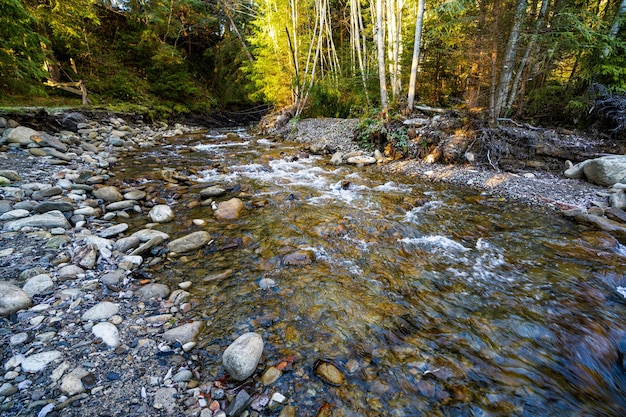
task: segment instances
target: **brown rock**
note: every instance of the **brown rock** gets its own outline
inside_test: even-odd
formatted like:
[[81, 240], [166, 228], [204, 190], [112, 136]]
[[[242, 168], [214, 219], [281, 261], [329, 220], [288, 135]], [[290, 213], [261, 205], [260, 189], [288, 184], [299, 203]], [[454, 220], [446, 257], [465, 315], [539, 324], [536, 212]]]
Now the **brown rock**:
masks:
[[227, 220], [234, 219], [238, 218], [244, 208], [244, 204], [239, 198], [233, 198], [227, 201], [220, 202], [217, 209], [214, 213], [217, 219]]
[[345, 380], [345, 378], [343, 374], [336, 366], [329, 362], [321, 360], [318, 360], [315, 365], [315, 374], [319, 376], [323, 381], [329, 384], [337, 386], [342, 385]]

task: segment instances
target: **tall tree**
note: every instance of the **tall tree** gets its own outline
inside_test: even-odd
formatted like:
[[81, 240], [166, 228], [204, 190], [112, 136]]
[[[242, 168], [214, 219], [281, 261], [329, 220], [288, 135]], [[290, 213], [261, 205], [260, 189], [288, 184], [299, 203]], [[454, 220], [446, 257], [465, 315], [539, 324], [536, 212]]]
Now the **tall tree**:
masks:
[[384, 11], [383, 6], [383, 0], [376, 0], [376, 30], [377, 52], [378, 61], [379, 83], [380, 93], [381, 109], [384, 117], [387, 117], [389, 109], [387, 90], [386, 69], [385, 54], [384, 19], [383, 15]]
[[409, 111], [413, 110], [413, 106], [416, 92], [417, 77], [422, 31], [423, 19], [425, 4], [425, 0], [418, 0], [418, 9], [415, 30], [412, 61], [408, 94], [408, 107]]

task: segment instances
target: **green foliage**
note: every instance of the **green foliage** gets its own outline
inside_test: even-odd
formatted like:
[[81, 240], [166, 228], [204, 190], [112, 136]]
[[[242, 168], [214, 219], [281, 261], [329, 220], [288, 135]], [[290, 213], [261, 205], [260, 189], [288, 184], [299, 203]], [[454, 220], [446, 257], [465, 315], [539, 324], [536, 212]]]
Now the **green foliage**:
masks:
[[42, 63], [45, 56], [44, 48], [48, 41], [34, 30], [36, 21], [27, 11], [20, 0], [1, 0], [0, 5], [0, 86], [0, 90], [10, 91], [20, 93], [28, 93], [30, 89], [29, 80], [43, 78], [48, 73], [42, 68]]
[[378, 118], [371, 118], [367, 118], [361, 119], [355, 130], [355, 135], [360, 147], [368, 149], [373, 149], [381, 147], [385, 143], [388, 133], [386, 123], [382, 120]]

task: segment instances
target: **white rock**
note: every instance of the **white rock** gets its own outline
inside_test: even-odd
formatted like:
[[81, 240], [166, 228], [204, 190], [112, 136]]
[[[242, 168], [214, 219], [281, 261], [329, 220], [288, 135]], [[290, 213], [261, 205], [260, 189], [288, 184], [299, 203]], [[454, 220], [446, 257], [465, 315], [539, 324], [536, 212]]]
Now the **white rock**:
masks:
[[120, 345], [120, 338], [118, 330], [116, 326], [111, 323], [107, 322], [100, 322], [92, 327], [92, 333], [97, 337], [101, 338], [106, 345], [114, 348]]
[[0, 220], [5, 221], [14, 220], [24, 218], [30, 215], [30, 211], [23, 209], [16, 209], [7, 212], [1, 215], [0, 216]]
[[31, 355], [27, 357], [23, 360], [21, 365], [24, 372], [31, 373], [36, 373], [42, 370], [50, 363], [62, 357], [62, 353], [56, 350], [52, 350]]
[[29, 307], [32, 303], [31, 297], [24, 291], [15, 285], [3, 282], [0, 282], [0, 316], [5, 316], [18, 311]]
[[264, 343], [262, 338], [258, 333], [250, 332], [242, 335], [233, 342], [224, 352], [222, 358], [222, 362], [224, 367], [231, 377], [239, 381], [245, 380], [254, 373], [263, 352]]
[[169, 206], [165, 205], [156, 205], [150, 210], [149, 215], [153, 222], [161, 223], [165, 223], [174, 220], [174, 212]]
[[82, 320], [87, 321], [96, 321], [105, 320], [117, 314], [119, 310], [118, 304], [107, 301], [104, 301], [99, 303], [92, 307], [88, 310], [82, 315]]
[[61, 386], [61, 391], [65, 394], [71, 396], [78, 394], [85, 391], [86, 389], [82, 383], [81, 379], [89, 374], [89, 372], [83, 368], [80, 367], [75, 369], [69, 374], [64, 377]]
[[47, 294], [51, 292], [55, 287], [55, 285], [51, 278], [48, 274], [42, 274], [29, 278], [21, 289], [31, 297], [42, 294]]

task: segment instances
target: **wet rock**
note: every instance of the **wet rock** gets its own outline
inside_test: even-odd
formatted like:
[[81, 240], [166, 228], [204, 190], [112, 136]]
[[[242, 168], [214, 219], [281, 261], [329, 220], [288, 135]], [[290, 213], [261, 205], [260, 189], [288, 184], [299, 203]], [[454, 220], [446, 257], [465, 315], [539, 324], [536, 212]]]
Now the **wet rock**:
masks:
[[166, 223], [174, 220], [175, 216], [173, 210], [169, 206], [165, 205], [156, 205], [150, 210], [149, 215], [152, 221], [158, 223]]
[[30, 138], [33, 136], [38, 134], [38, 132], [30, 128], [23, 126], [18, 126], [9, 132], [6, 138], [8, 143], [16, 143], [22, 146], [27, 146], [36, 143]]
[[47, 365], [56, 360], [62, 358], [62, 353], [56, 350], [51, 350], [31, 355], [27, 357], [22, 361], [21, 365], [24, 372], [29, 373], [35, 373], [39, 372], [44, 369]]
[[296, 408], [293, 406], [288, 405], [284, 407], [283, 408], [277, 417], [296, 417]]
[[175, 305], [179, 305], [188, 302], [190, 299], [190, 293], [181, 289], [177, 289], [171, 293], [168, 300], [174, 304]]
[[30, 197], [35, 200], [40, 200], [58, 195], [62, 194], [63, 190], [58, 186], [55, 186], [51, 187], [35, 191], [33, 193]]
[[48, 294], [52, 292], [55, 287], [55, 285], [51, 278], [48, 274], [40, 274], [30, 278], [21, 289], [31, 297], [37, 295]]
[[143, 300], [147, 300], [155, 298], [158, 299], [162, 299], [166, 298], [170, 294], [170, 290], [168, 286], [164, 284], [156, 283], [150, 283], [143, 286], [136, 291], [138, 297]]
[[114, 324], [107, 322], [100, 322], [92, 327], [92, 332], [96, 337], [101, 338], [106, 345], [110, 347], [114, 348], [120, 345], [120, 338], [119, 333], [117, 328]]
[[246, 391], [242, 389], [237, 394], [234, 400], [230, 404], [226, 410], [226, 415], [235, 417], [240, 415], [251, 403], [250, 395]]
[[329, 362], [321, 360], [318, 360], [315, 365], [314, 370], [315, 374], [319, 376], [325, 382], [332, 385], [339, 386], [344, 383], [345, 378], [342, 372], [333, 364]]
[[142, 255], [147, 252], [161, 244], [164, 240], [162, 236], [156, 236], [151, 239], [145, 243], [141, 245], [131, 252], [132, 257], [133, 256], [138, 255]]
[[242, 335], [233, 342], [224, 352], [222, 358], [222, 362], [225, 369], [231, 377], [239, 381], [245, 380], [254, 373], [263, 352], [264, 343], [262, 338], [258, 333], [250, 332]]
[[0, 316], [5, 316], [23, 309], [30, 307], [32, 301], [30, 296], [24, 291], [15, 285], [4, 282], [0, 282]]
[[169, 242], [167, 246], [169, 251], [179, 253], [183, 253], [195, 250], [200, 248], [204, 246], [211, 241], [211, 237], [209, 233], [205, 231], [198, 231], [187, 235], [173, 241]]
[[116, 211], [120, 211], [132, 209], [135, 209], [136, 203], [135, 201], [131, 200], [123, 200], [125, 201], [120, 201], [111, 203], [105, 206], [106, 209], [110, 212]]
[[367, 156], [361, 155], [363, 156], [355, 156], [347, 158], [346, 161], [348, 164], [359, 165], [368, 165], [375, 164], [377, 161], [375, 157], [371, 156]]
[[51, 229], [52, 228], [60, 227], [65, 229], [69, 229], [72, 227], [61, 211], [52, 211], [44, 214], [31, 216], [26, 218], [16, 220], [5, 223], [4, 229], [10, 231], [18, 231], [25, 227], [38, 227]]
[[215, 197], [220, 196], [226, 193], [226, 189], [223, 188], [218, 186], [212, 186], [201, 190], [199, 195], [203, 198]]
[[282, 406], [287, 402], [287, 399], [283, 394], [276, 392], [272, 394], [272, 395], [269, 402], [268, 407], [271, 411], [274, 411], [278, 409]]
[[104, 301], [99, 303], [92, 307], [84, 313], [83, 312], [82, 319], [84, 321], [96, 321], [105, 320], [113, 316], [118, 313], [119, 309], [119, 305], [108, 301]]
[[195, 322], [185, 324], [169, 330], [163, 334], [163, 338], [167, 341], [172, 343], [175, 342], [179, 342], [183, 345], [195, 341], [200, 332], [204, 329], [205, 323], [200, 321], [193, 321]]
[[117, 188], [112, 186], [106, 186], [97, 189], [93, 191], [93, 196], [106, 202], [118, 202], [123, 200], [123, 196]]
[[300, 250], [283, 256], [283, 262], [285, 265], [298, 266], [307, 265], [313, 263], [315, 260], [315, 255], [312, 251], [306, 250]]
[[136, 201], [145, 199], [147, 195], [147, 193], [143, 191], [139, 190], [133, 190], [135, 191], [130, 191], [126, 193], [123, 195], [124, 199], [129, 200], [136, 200]]
[[237, 198], [233, 198], [227, 201], [221, 202], [217, 205], [217, 210], [213, 213], [217, 219], [224, 220], [236, 219], [240, 216], [244, 206], [243, 202]]
[[282, 374], [282, 371], [273, 366], [270, 366], [264, 373], [261, 378], [261, 382], [265, 385], [269, 385], [273, 383], [279, 379]]

